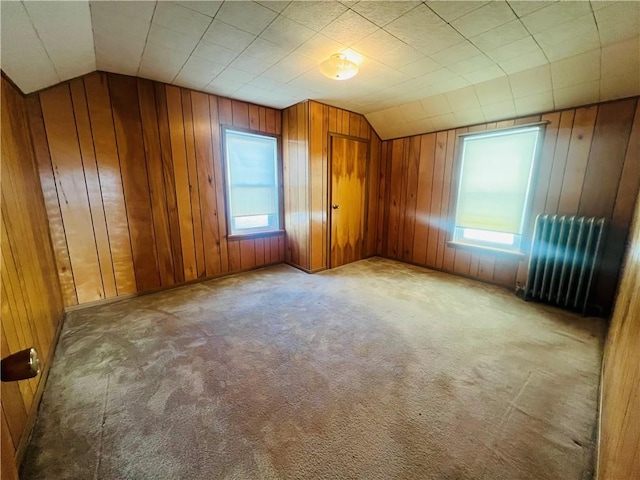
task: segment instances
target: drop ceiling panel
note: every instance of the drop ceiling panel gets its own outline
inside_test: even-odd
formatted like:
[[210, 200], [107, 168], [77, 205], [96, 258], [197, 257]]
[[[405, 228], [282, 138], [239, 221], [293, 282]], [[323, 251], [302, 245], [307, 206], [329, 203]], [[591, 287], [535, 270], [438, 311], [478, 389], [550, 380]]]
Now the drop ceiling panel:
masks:
[[[562, 108], [583, 103], [640, 94], [640, 2], [565, 2], [515, 1], [273, 1], [210, 1], [158, 2], [152, 1], [2, 2], [2, 68], [24, 91], [30, 92], [94, 69], [134, 75], [280, 108], [310, 98], [366, 114], [382, 138], [387, 138]], [[360, 74], [345, 82], [331, 81], [319, 73], [319, 63], [340, 51], [359, 64]]]

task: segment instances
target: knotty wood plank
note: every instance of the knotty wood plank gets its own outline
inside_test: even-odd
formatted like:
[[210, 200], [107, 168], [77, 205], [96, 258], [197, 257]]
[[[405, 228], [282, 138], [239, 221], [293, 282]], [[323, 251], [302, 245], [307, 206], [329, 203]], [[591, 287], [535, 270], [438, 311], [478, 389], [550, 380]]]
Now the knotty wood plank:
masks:
[[209, 100], [208, 95], [197, 92], [192, 92], [192, 102], [194, 137], [198, 179], [202, 227], [202, 235], [206, 274], [208, 276], [216, 275], [222, 273], [221, 262], [219, 227], [215, 180], [212, 137], [211, 132], [212, 127], [210, 115]]
[[255, 239], [243, 239], [238, 242], [240, 247], [240, 254], [241, 268], [242, 270], [251, 269], [256, 266]]
[[275, 109], [268, 108], [266, 111], [266, 133], [274, 134], [278, 134], [278, 129], [276, 120], [277, 118]]
[[434, 159], [433, 179], [431, 195], [431, 210], [433, 213], [429, 218], [429, 226], [428, 245], [426, 253], [426, 265], [432, 267], [436, 267], [437, 249], [437, 244], [441, 229], [446, 228], [438, 212], [441, 212], [443, 192], [447, 142], [447, 131], [437, 132], [435, 144]]
[[173, 164], [173, 176], [175, 183], [178, 216], [184, 268], [184, 280], [192, 280], [197, 278], [197, 268], [190, 194], [186, 150], [182, 101], [180, 88], [167, 85], [165, 87], [171, 144], [171, 148]]
[[377, 235], [376, 255], [386, 255], [387, 232], [386, 228], [387, 222], [386, 223], [389, 202], [387, 201], [388, 193], [388, 177], [387, 173], [389, 170], [388, 153], [388, 149], [390, 142], [386, 141], [382, 141], [380, 151], [380, 159], [379, 188], [377, 202], [378, 202]]
[[39, 97], [34, 95], [26, 99], [26, 103], [34, 153], [38, 168], [50, 230], [51, 237], [64, 306], [72, 306], [78, 303], [68, 249], [60, 207], [58, 193], [51, 162]]
[[211, 123], [211, 133], [213, 154], [214, 176], [214, 181], [216, 197], [219, 241], [220, 243], [220, 262], [222, 273], [228, 272], [229, 266], [227, 231], [224, 178], [222, 165], [223, 161], [220, 134], [220, 123], [218, 113], [218, 98], [214, 96], [209, 96], [209, 108]]
[[159, 129], [159, 123], [156, 105], [154, 86], [152, 82], [144, 79], [137, 79], [137, 83], [140, 114], [148, 178], [158, 265], [161, 285], [166, 286], [175, 284], [174, 268], [169, 221], [162, 152]]
[[249, 106], [247, 103], [238, 101], [236, 100], [232, 100], [232, 122], [235, 127], [250, 128], [249, 110]]
[[586, 171], [598, 107], [592, 106], [577, 109], [572, 132], [564, 175], [558, 209], [558, 214], [572, 214], [577, 213], [578, 209]]
[[200, 195], [198, 178], [199, 174], [195, 150], [194, 130], [191, 97], [189, 90], [181, 89], [184, 125], [185, 139], [190, 196], [196, 261], [197, 277], [201, 278], [206, 275], [206, 271], [201, 210]]
[[259, 107], [253, 104], [249, 104], [248, 109], [249, 107], [249, 128], [253, 130], [260, 130], [260, 114]]
[[241, 249], [239, 240], [232, 240], [228, 242], [229, 269], [229, 272], [237, 272], [242, 269], [241, 256]]
[[323, 147], [323, 106], [316, 102], [309, 102], [310, 133], [309, 138], [309, 178], [310, 200], [310, 269], [314, 270], [326, 267], [325, 258], [326, 245], [324, 241], [323, 233], [324, 201], [323, 197], [325, 190], [323, 183], [324, 154]]
[[182, 252], [182, 242], [180, 234], [180, 223], [176, 193], [172, 153], [171, 138], [167, 105], [167, 100], [165, 86], [159, 83], [155, 83], [154, 87], [158, 119], [158, 130], [160, 139], [162, 162], [162, 174], [164, 181], [164, 190], [166, 197], [168, 223], [172, 256], [173, 260], [173, 272], [176, 284], [185, 281], [184, 272], [184, 264]]
[[[366, 229], [367, 235], [365, 255], [369, 256], [376, 254], [377, 242], [377, 232], [378, 202], [378, 195], [380, 171], [380, 146], [381, 142], [379, 138], [374, 134], [371, 139], [370, 145], [371, 149], [369, 159], [369, 168], [367, 174], [368, 190], [367, 211], [367, 227]], [[363, 118], [362, 122], [367, 121]]]
[[296, 105], [297, 111], [297, 131], [296, 135], [297, 161], [297, 179], [295, 180], [297, 187], [298, 204], [299, 246], [299, 265], [310, 270], [310, 235], [309, 212], [310, 206], [308, 202], [309, 198], [308, 185], [309, 180], [308, 171], [309, 166], [308, 161], [308, 144], [307, 140], [308, 126], [308, 102], [302, 102]]
[[264, 244], [265, 238], [255, 238], [254, 241], [255, 263], [255, 266], [263, 266], [265, 263], [265, 249]]
[[567, 158], [575, 114], [575, 108], [561, 112], [560, 123], [558, 129], [557, 138], [554, 152], [548, 191], [547, 198], [545, 204], [544, 213], [549, 214], [554, 214], [558, 212], [558, 207], [562, 190], [562, 184]]
[[218, 107], [218, 117], [221, 125], [226, 125], [233, 126], [233, 119], [232, 100], [222, 97], [217, 97]]
[[403, 152], [401, 170], [401, 177], [400, 175], [401, 182], [399, 200], [400, 204], [399, 205], [398, 236], [396, 244], [396, 258], [401, 259], [403, 254], [404, 242], [404, 236], [406, 212], [407, 196], [407, 185], [409, 180], [407, 175], [409, 156], [409, 138], [403, 138]]
[[66, 84], [41, 92], [40, 97], [52, 162], [59, 193], [62, 197], [61, 210], [74, 277], [75, 285], [79, 303], [97, 300], [104, 298], [104, 292], [102, 284], [98, 257], [93, 233], [91, 213], [85, 185], [84, 174], [78, 142], [69, 86]]
[[387, 234], [388, 242], [385, 254], [390, 257], [395, 259], [399, 258], [398, 243], [399, 233], [400, 227], [402, 186], [404, 147], [404, 140], [391, 140], [390, 169], [389, 202], [388, 211]]
[[416, 216], [416, 206], [418, 191], [418, 181], [420, 161], [420, 137], [414, 136], [409, 139], [409, 146], [407, 158], [407, 169], [405, 170], [407, 177], [406, 190], [406, 198], [404, 224], [404, 233], [402, 249], [402, 257], [403, 261], [411, 261], [413, 257], [413, 251]]
[[83, 77], [87, 99], [87, 102], [100, 183], [116, 284], [118, 295], [132, 293], [137, 290], [127, 213], [121, 177], [120, 164], [115, 135], [109, 91], [106, 74], [93, 73]]
[[139, 291], [151, 290], [161, 285], [156, 251], [155, 236], [153, 228], [151, 202], [142, 134], [136, 79], [132, 77], [109, 75], [109, 84], [118, 152], [120, 160], [121, 172], [128, 217], [137, 287]]
[[82, 79], [75, 79], [70, 82], [72, 101], [85, 180], [93, 226], [105, 298], [115, 297], [117, 292], [108, 235], [101, 190], [87, 106], [84, 84]]
[[604, 103], [599, 106], [583, 185], [580, 198], [578, 211], [580, 215], [600, 217], [609, 217], [613, 211], [615, 199], [629, 141], [637, 99], [623, 101]]
[[420, 142], [420, 148], [418, 178], [416, 207], [415, 214], [416, 219], [415, 224], [413, 250], [411, 261], [416, 264], [425, 265], [428, 245], [429, 229], [429, 224], [431, 216], [431, 195], [433, 183], [433, 177], [436, 135], [434, 133], [419, 136]]
[[[438, 243], [436, 251], [436, 268], [443, 269], [445, 254], [449, 249], [445, 243], [451, 238], [455, 217], [455, 205], [452, 205], [453, 192], [457, 192], [457, 184], [453, 184], [453, 169], [455, 160], [454, 155], [456, 150], [457, 134], [457, 130], [447, 130], [447, 146], [445, 158], [445, 166], [443, 182], [442, 201], [440, 211], [441, 226], [444, 225], [440, 230], [438, 237]], [[454, 252], [450, 252], [452, 257]]]

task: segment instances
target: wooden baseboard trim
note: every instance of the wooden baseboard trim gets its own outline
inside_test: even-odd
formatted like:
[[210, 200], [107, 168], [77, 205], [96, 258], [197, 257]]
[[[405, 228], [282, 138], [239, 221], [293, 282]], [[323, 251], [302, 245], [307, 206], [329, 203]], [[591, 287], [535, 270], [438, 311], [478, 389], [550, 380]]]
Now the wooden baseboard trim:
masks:
[[286, 263], [282, 261], [275, 262], [236, 271], [205, 277], [195, 279], [171, 285], [165, 286], [155, 289], [121, 295], [76, 305], [65, 307], [65, 312], [67, 313], [88, 308], [112, 303], [160, 292], [174, 289], [230, 276], [260, 269]]

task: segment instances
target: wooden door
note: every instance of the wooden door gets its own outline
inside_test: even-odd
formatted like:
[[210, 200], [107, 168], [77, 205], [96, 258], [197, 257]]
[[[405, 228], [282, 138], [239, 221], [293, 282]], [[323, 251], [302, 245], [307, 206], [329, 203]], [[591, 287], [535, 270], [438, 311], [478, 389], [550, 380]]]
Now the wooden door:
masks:
[[331, 136], [331, 190], [329, 207], [330, 211], [331, 230], [330, 247], [330, 267], [334, 268], [361, 259], [363, 254], [365, 231], [366, 203], [366, 178], [368, 142], [364, 140], [360, 140], [338, 136]]

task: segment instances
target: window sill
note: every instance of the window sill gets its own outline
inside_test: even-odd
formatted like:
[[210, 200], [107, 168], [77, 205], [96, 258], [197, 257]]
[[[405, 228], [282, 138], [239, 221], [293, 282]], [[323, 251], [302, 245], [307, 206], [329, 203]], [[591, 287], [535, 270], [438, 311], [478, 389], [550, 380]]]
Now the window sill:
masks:
[[257, 232], [244, 234], [240, 234], [228, 235], [227, 238], [230, 241], [236, 241], [249, 239], [264, 238], [276, 236], [284, 236], [286, 230], [277, 230], [261, 232]]
[[474, 251], [479, 252], [490, 253], [512, 257], [516, 258], [521, 259], [525, 258], [526, 254], [520, 251], [507, 250], [493, 247], [470, 244], [451, 241], [447, 241], [447, 246], [458, 249]]

